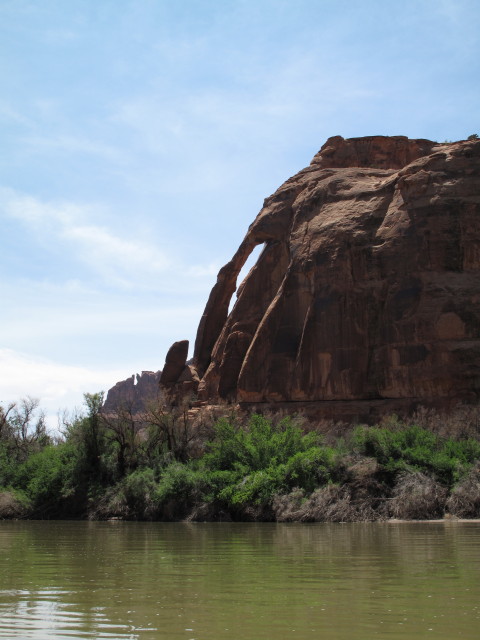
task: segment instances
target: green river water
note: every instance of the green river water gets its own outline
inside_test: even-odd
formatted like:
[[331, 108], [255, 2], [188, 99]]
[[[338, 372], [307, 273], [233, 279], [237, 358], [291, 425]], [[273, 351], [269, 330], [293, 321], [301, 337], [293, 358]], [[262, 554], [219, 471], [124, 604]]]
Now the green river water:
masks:
[[0, 522], [0, 638], [45, 640], [87, 638], [197, 640], [262, 640], [293, 639], [365, 640], [373, 638], [396, 639], [480, 639], [480, 524], [455, 522], [429, 523], [314, 524], [66, 522], [4, 522]]

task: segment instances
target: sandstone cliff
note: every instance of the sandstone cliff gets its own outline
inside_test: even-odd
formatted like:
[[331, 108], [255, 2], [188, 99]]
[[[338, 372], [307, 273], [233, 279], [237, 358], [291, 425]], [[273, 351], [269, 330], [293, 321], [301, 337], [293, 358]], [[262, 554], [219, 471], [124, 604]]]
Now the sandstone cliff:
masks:
[[157, 399], [159, 395], [159, 383], [161, 375], [160, 371], [156, 372], [144, 371], [141, 374], [133, 375], [125, 380], [116, 383], [108, 392], [102, 410], [105, 413], [114, 413], [125, 408], [133, 413], [143, 412], [147, 409], [149, 404]]
[[[221, 269], [199, 325], [189, 380], [199, 377], [198, 397], [211, 403], [223, 399], [245, 403], [330, 403], [340, 401], [372, 403], [402, 401], [429, 404], [479, 400], [480, 388], [480, 141], [439, 144], [426, 140], [410, 140], [401, 136], [344, 139], [338, 136], [329, 139], [307, 167], [285, 182], [265, 203], [230, 262]], [[238, 274], [254, 247], [263, 243], [263, 252], [238, 290], [235, 306], [228, 314], [230, 300], [236, 288]], [[174, 370], [185, 376], [186, 351]]]

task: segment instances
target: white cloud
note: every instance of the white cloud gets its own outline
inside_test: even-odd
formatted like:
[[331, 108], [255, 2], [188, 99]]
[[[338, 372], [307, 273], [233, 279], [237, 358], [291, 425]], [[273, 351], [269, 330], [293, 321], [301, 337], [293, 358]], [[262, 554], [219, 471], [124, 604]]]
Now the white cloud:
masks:
[[0, 121], [5, 120], [10, 123], [14, 122], [13, 123], [22, 125], [25, 127], [31, 128], [34, 126], [32, 121], [26, 117], [15, 108], [14, 108], [8, 103], [2, 100], [0, 103]]
[[132, 340], [136, 333], [151, 335], [159, 339], [165, 336], [166, 328], [176, 327], [178, 331], [193, 333], [200, 317], [206, 298], [196, 306], [187, 304], [183, 306], [170, 305], [154, 305], [154, 300], [149, 303], [134, 301], [127, 298], [121, 301], [110, 296], [106, 302], [99, 300], [100, 296], [96, 296], [96, 301], [88, 297], [84, 297], [75, 304], [71, 299], [62, 299], [62, 290], [59, 286], [57, 303], [49, 296], [44, 302], [27, 299], [23, 305], [19, 303], [16, 308], [18, 316], [11, 315], [2, 319], [2, 341], [19, 344], [37, 340], [47, 341], [66, 339], [72, 340], [76, 337], [96, 339], [106, 335], [110, 337], [130, 335]]
[[95, 265], [96, 269], [108, 280], [126, 286], [138, 286], [138, 277], [142, 273], [152, 276], [165, 271], [170, 265], [170, 261], [157, 248], [138, 241], [126, 240], [114, 235], [105, 228], [93, 225], [73, 225], [65, 226], [61, 233], [62, 237], [73, 242], [80, 247], [82, 259], [90, 266]]
[[142, 281], [147, 283], [171, 267], [171, 260], [156, 247], [141, 240], [122, 237], [104, 226], [93, 224], [89, 220], [102, 217], [103, 211], [99, 206], [83, 205], [62, 201], [52, 203], [44, 202], [30, 196], [20, 195], [9, 189], [0, 189], [0, 203], [7, 215], [22, 222], [48, 245], [59, 241], [68, 242], [70, 250], [77, 259], [99, 274], [107, 283], [123, 287], [139, 286]]
[[221, 267], [218, 263], [211, 263], [208, 265], [196, 265], [190, 266], [187, 270], [187, 274], [195, 278], [213, 277], [217, 275]]
[[[51, 149], [57, 152], [70, 153], [82, 153], [97, 156], [110, 162], [124, 163], [128, 160], [126, 154], [116, 147], [97, 141], [92, 140], [85, 137], [78, 137], [70, 135], [60, 135], [49, 137], [34, 135], [20, 139], [21, 144], [26, 146], [29, 150], [41, 154], [45, 153], [45, 149]], [[46, 111], [47, 106], [43, 107]]]
[[[140, 294], [136, 291], [114, 293], [107, 290], [100, 291], [86, 287], [74, 280], [56, 284], [23, 279], [8, 283], [0, 281], [0, 298], [2, 302], [2, 314], [0, 320], [0, 347], [49, 359], [58, 363], [79, 365], [89, 370], [121, 368], [125, 370], [124, 378], [137, 370], [161, 368], [168, 349], [175, 340], [190, 339], [192, 348], [197, 328], [207, 297], [207, 291], [196, 294], [192, 286], [188, 295]], [[32, 394], [25, 381], [21, 395]], [[201, 283], [202, 277], [195, 280]]]
[[118, 381], [127, 377], [132, 374], [120, 369], [91, 369], [61, 364], [50, 360], [36, 357], [10, 349], [0, 348], [0, 383], [1, 393], [0, 402], [7, 403], [18, 400], [26, 395], [40, 399], [41, 408], [46, 412], [50, 428], [56, 428], [56, 416], [59, 409], [65, 408], [72, 409], [81, 405], [83, 400], [83, 393], [106, 390]]

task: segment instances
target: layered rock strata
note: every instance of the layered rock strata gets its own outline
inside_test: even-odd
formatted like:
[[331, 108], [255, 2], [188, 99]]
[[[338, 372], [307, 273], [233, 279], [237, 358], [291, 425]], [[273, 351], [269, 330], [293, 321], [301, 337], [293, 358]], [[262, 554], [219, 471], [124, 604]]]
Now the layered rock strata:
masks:
[[[307, 167], [285, 182], [265, 203], [230, 262], [221, 269], [200, 322], [195, 343], [194, 366], [199, 379], [198, 397], [212, 403], [222, 399], [243, 403], [330, 403], [338, 401], [376, 403], [413, 401], [428, 404], [478, 400], [480, 392], [480, 141], [439, 144], [426, 140], [410, 140], [401, 136], [344, 139], [338, 136], [329, 139]], [[234, 308], [228, 311], [240, 271], [255, 245], [264, 245], [259, 259], [239, 287]], [[180, 376], [168, 384], [178, 384]]]

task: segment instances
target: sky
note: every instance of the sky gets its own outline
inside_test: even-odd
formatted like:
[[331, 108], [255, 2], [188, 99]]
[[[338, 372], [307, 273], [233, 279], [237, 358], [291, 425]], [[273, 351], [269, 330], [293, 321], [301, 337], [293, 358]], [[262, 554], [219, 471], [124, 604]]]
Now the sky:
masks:
[[189, 339], [191, 353], [198, 323], [219, 268], [231, 258], [266, 197], [309, 162], [329, 136], [403, 135], [440, 141], [462, 139], [480, 131], [480, 2], [469, 0], [229, 0], [0, 0], [0, 135], [2, 142], [0, 167], [0, 404], [31, 396], [38, 398], [53, 425], [57, 411], [81, 406], [84, 392], [105, 391], [119, 381], [141, 371], [162, 369], [169, 346], [176, 340]]

